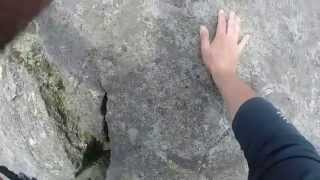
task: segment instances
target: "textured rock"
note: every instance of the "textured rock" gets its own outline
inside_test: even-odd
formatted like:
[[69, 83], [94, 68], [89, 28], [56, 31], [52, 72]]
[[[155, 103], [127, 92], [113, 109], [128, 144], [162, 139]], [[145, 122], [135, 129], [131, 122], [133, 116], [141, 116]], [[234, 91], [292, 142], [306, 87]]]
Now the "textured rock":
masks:
[[[260, 95], [275, 103], [299, 130], [320, 149], [320, 105], [320, 33], [320, 4], [317, 0], [304, 1], [300, 0], [272, 1], [255, 0], [250, 2], [237, 0], [229, 1], [199, 1], [165, 0], [161, 1], [125, 0], [121, 1], [101, 0], [56, 0], [50, 7], [8, 50], [2, 58], [2, 79], [1, 102], [7, 106], [1, 107], [1, 153], [0, 158], [10, 169], [43, 179], [70, 179], [81, 169], [79, 177], [99, 175], [95, 179], [102, 179], [104, 169], [108, 180], [119, 179], [197, 179], [206, 180], [213, 179], [230, 180], [245, 179], [247, 175], [246, 162], [228, 124], [222, 100], [200, 60], [198, 54], [198, 31], [200, 23], [215, 26], [217, 9], [223, 8], [227, 10], [234, 9], [239, 13], [243, 20], [244, 33], [250, 33], [252, 38], [242, 60], [239, 70], [240, 75], [257, 90]], [[108, 152], [109, 144], [104, 121], [108, 123], [111, 146], [111, 155], [110, 164], [108, 168]], [[47, 131], [45, 140], [42, 140], [42, 131]], [[90, 158], [93, 153], [98, 157]], [[15, 133], [20, 127], [20, 134]]]
[[[37, 33], [37, 28], [34, 24], [10, 46], [7, 51], [2, 57], [1, 80], [3, 89], [1, 95], [1, 102], [6, 105], [1, 108], [2, 133], [3, 151], [1, 154], [4, 158], [5, 165], [16, 171], [31, 175], [40, 179], [73, 179], [75, 175], [81, 174], [95, 163], [100, 164], [95, 170], [100, 170], [100, 176], [104, 177], [106, 167], [107, 167], [109, 155], [108, 139], [107, 135], [104, 131], [104, 115], [100, 111], [103, 98], [105, 93], [92, 88], [88, 88], [76, 83], [72, 76], [65, 76], [58, 70], [56, 66], [49, 63], [43, 47], [42, 42]], [[99, 171], [95, 172], [99, 176]]]

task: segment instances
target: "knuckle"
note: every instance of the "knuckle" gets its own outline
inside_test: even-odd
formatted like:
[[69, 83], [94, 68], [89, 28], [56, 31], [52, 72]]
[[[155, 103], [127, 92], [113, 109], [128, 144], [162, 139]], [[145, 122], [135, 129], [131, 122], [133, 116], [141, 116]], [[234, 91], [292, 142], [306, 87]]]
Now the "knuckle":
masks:
[[204, 54], [208, 54], [209, 48], [208, 46], [202, 46], [201, 49], [203, 53]]

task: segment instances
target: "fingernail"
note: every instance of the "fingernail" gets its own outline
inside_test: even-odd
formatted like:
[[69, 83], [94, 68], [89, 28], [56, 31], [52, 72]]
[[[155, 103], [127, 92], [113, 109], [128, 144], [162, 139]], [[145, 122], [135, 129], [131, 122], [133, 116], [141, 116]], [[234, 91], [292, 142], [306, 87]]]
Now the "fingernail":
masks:
[[220, 14], [223, 14], [224, 12], [223, 8], [222, 10], [221, 8], [219, 11]]
[[205, 30], [205, 28], [202, 24], [200, 27], [200, 33], [204, 32]]

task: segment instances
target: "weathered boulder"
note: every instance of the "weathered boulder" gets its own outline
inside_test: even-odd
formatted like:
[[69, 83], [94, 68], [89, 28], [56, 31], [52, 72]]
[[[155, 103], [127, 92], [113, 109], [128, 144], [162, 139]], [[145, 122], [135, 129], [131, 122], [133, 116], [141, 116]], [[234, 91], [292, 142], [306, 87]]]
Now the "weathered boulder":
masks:
[[262, 96], [275, 103], [298, 129], [320, 150], [320, 80], [320, 3], [316, 0], [304, 1], [300, 0], [272, 1], [257, 0], [253, 1], [223, 0], [206, 1], [158, 0], [149, 1], [139, 0], [77, 0], [56, 0], [8, 49], [1, 59], [1, 91], [0, 100], [5, 106], [0, 107], [1, 117], [1, 162], [12, 170], [42, 179], [71, 179], [89, 177], [96, 179], [118, 180], [127, 179], [175, 179], [206, 180], [213, 179], [230, 180], [245, 179], [247, 175], [246, 162], [228, 123], [222, 99], [203, 65], [199, 57], [199, 41], [198, 37], [199, 25], [204, 24], [214, 28], [218, 8], [235, 9], [243, 19], [243, 33], [251, 34], [251, 41], [242, 58], [238, 73]]
[[107, 133], [104, 128], [106, 126], [103, 109], [100, 108], [105, 107], [103, 100], [105, 92], [99, 89], [84, 86], [71, 76], [61, 73], [57, 66], [50, 63], [39, 35], [36, 24], [32, 24], [23, 35], [11, 44], [7, 51], [1, 56], [1, 84], [2, 88], [0, 100], [3, 105], [1, 108], [1, 139], [2, 145], [1, 160], [9, 169], [31, 175], [40, 179], [73, 179], [92, 167], [91, 171], [102, 179], [105, 175], [105, 170], [108, 166], [110, 154], [109, 142]]

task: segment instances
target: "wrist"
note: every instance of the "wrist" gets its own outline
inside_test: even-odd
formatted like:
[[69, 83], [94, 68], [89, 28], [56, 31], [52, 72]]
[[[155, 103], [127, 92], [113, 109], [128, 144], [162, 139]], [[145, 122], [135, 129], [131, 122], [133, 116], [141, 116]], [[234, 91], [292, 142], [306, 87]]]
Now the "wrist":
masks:
[[237, 75], [236, 73], [213, 73], [211, 72], [212, 77], [215, 83], [220, 90], [222, 90], [228, 87], [233, 84], [237, 81], [241, 81], [240, 80]]

